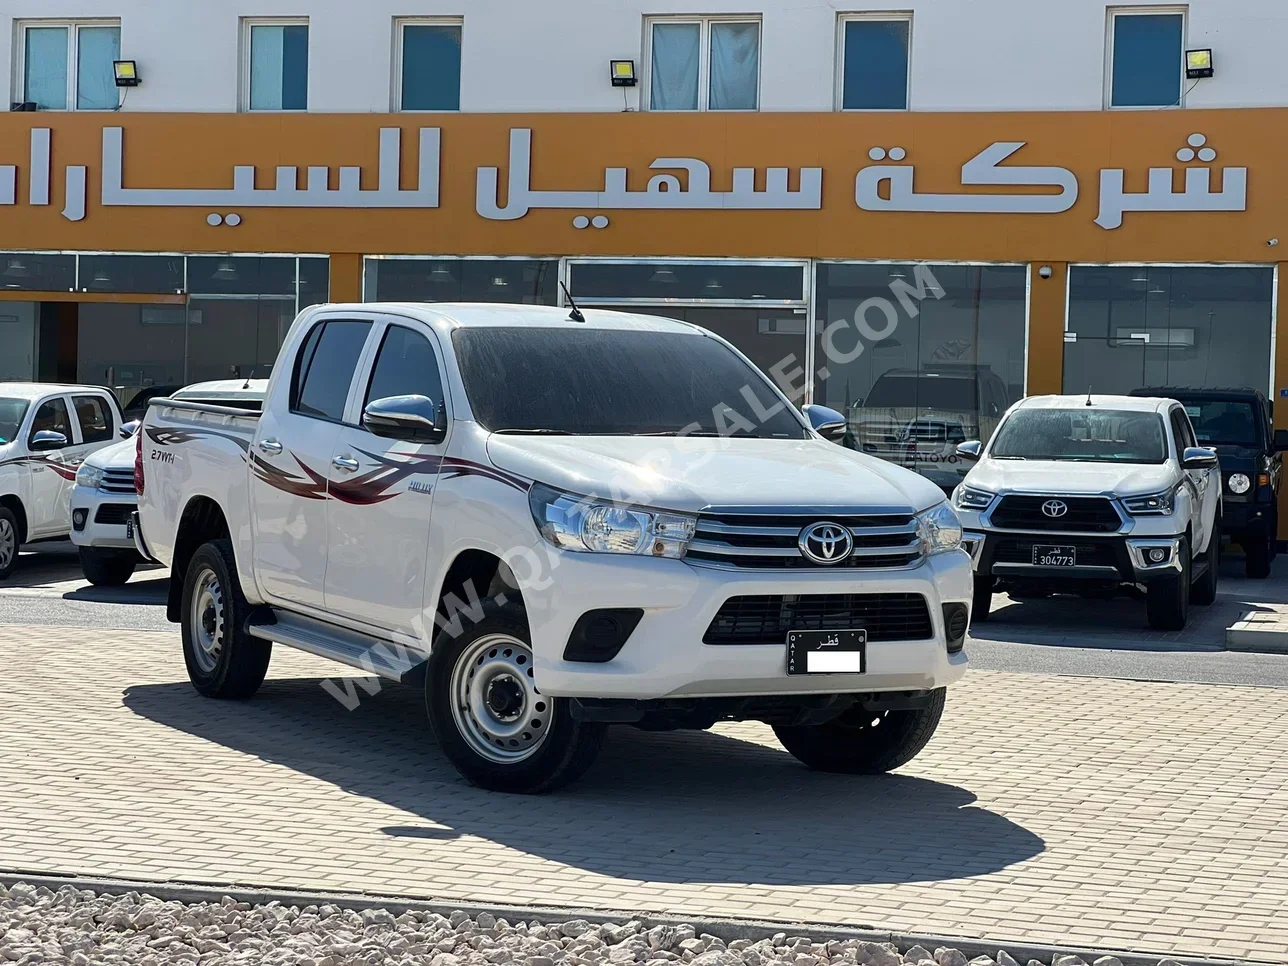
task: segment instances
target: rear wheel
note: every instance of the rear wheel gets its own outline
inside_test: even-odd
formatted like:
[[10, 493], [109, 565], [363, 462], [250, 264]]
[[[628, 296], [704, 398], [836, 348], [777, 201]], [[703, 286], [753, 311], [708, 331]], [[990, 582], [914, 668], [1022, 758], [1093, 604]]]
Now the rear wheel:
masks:
[[1156, 630], [1177, 631], [1184, 629], [1188, 619], [1188, 608], [1190, 597], [1190, 577], [1191, 567], [1189, 542], [1183, 538], [1178, 545], [1178, 552], [1182, 569], [1180, 573], [1154, 579], [1148, 584], [1146, 595], [1147, 614], [1150, 627]]
[[935, 732], [945, 706], [946, 688], [939, 688], [932, 692], [929, 705], [921, 709], [874, 712], [856, 707], [825, 724], [808, 726], [774, 726], [774, 732], [786, 750], [804, 764], [815, 770], [853, 774], [875, 774], [889, 771], [908, 763], [923, 749]]
[[983, 576], [976, 574], [973, 579], [973, 594], [971, 618], [972, 622], [983, 622], [989, 619], [991, 604], [995, 583], [995, 579], [991, 576]]
[[245, 699], [253, 696], [263, 682], [271, 656], [271, 643], [246, 634], [245, 624], [250, 608], [242, 593], [238, 580], [231, 542], [225, 538], [203, 544], [195, 553], [188, 565], [184, 582], [181, 624], [184, 657], [191, 683], [198, 692], [208, 697], [227, 699]]
[[82, 546], [79, 552], [81, 567], [87, 582], [97, 586], [118, 586], [126, 583], [134, 573], [138, 562], [137, 554], [131, 552], [98, 550]]
[[582, 776], [600, 751], [606, 728], [603, 724], [580, 722], [572, 716], [569, 699], [542, 696], [535, 683], [530, 637], [525, 612], [521, 607], [485, 605], [483, 618], [453, 638], [444, 628], [433, 645], [426, 678], [426, 704], [431, 727], [445, 755], [463, 776], [477, 786], [495, 791], [530, 794], [554, 790]]
[[0, 507], [0, 580], [7, 578], [16, 567], [19, 554], [19, 528], [16, 516], [8, 508]]
[[1206, 569], [1191, 586], [1190, 597], [1191, 603], [1202, 605], [1210, 605], [1216, 600], [1219, 571], [1220, 535], [1218, 530], [1210, 536], [1208, 547], [1201, 558], [1206, 565]]

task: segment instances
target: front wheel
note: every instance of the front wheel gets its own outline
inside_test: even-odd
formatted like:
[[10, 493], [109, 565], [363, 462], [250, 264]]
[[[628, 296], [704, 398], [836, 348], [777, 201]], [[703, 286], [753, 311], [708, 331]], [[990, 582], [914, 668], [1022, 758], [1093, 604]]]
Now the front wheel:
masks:
[[426, 676], [426, 705], [431, 727], [445, 755], [470, 783], [492, 791], [527, 794], [551, 791], [577, 779], [590, 767], [601, 748], [606, 728], [603, 724], [580, 722], [572, 716], [569, 699], [546, 697], [536, 687], [530, 638], [525, 612], [521, 607], [485, 605], [483, 618], [454, 637], [444, 627], [433, 645]]
[[137, 555], [131, 552], [97, 550], [81, 546], [79, 553], [81, 568], [87, 581], [96, 586], [119, 586], [125, 584], [133, 574], [138, 562]]
[[13, 512], [6, 507], [0, 507], [0, 581], [11, 575], [17, 564], [19, 555], [19, 528], [17, 519]]
[[1184, 630], [1188, 620], [1188, 607], [1190, 599], [1190, 579], [1191, 567], [1189, 541], [1183, 538], [1178, 544], [1178, 554], [1182, 569], [1180, 573], [1154, 579], [1147, 585], [1146, 596], [1147, 616], [1150, 627], [1156, 630], [1171, 631]]
[[185, 574], [182, 602], [181, 630], [184, 656], [191, 683], [203, 696], [225, 699], [244, 699], [252, 697], [264, 680], [271, 656], [271, 642], [249, 636], [244, 625], [250, 608], [239, 585], [231, 542], [225, 538], [202, 544], [191, 558]]
[[853, 774], [873, 774], [887, 772], [908, 763], [923, 749], [935, 732], [945, 706], [946, 688], [940, 688], [931, 692], [929, 705], [921, 709], [874, 712], [856, 706], [835, 719], [820, 725], [802, 726], [774, 726], [774, 732], [785, 749], [802, 763], [815, 770]]

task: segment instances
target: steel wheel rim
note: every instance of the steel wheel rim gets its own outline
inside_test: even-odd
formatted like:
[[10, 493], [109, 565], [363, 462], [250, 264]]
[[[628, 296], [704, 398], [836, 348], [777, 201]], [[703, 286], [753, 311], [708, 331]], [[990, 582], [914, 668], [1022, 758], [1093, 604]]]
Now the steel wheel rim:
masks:
[[16, 535], [9, 519], [0, 519], [0, 569], [9, 568], [16, 554]]
[[471, 643], [456, 660], [451, 676], [450, 697], [454, 722], [458, 731], [476, 753], [494, 763], [514, 764], [528, 759], [542, 747], [552, 723], [554, 703], [541, 695], [534, 685], [531, 650], [524, 642], [509, 634], [489, 634]]
[[199, 577], [194, 592], [194, 602], [190, 616], [190, 628], [193, 645], [193, 658], [203, 673], [212, 673], [217, 666], [223, 649], [225, 630], [225, 609], [223, 592], [217, 576], [212, 569], [204, 569]]

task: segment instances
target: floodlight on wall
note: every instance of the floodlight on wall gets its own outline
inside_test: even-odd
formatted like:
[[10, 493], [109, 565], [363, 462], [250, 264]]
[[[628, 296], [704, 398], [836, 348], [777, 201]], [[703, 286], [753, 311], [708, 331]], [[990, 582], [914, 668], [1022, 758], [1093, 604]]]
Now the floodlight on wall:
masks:
[[115, 60], [113, 64], [113, 68], [115, 85], [119, 88], [125, 88], [138, 86], [140, 81], [135, 60]]
[[635, 87], [637, 82], [634, 60], [610, 60], [610, 74], [612, 86], [617, 87]]
[[1185, 58], [1186, 78], [1191, 79], [1208, 78], [1214, 76], [1213, 55], [1211, 48], [1186, 50]]

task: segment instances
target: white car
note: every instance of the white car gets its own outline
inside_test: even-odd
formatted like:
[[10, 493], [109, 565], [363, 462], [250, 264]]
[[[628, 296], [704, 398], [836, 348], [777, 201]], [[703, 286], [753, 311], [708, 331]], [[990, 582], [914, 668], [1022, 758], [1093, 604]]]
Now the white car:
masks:
[[[143, 559], [135, 549], [131, 521], [137, 502], [134, 478], [136, 447], [133, 438], [134, 423], [128, 423], [129, 438], [100, 450], [85, 460], [77, 471], [71, 494], [71, 540], [78, 547], [82, 570], [87, 581], [94, 585], [113, 586], [127, 582]], [[194, 384], [174, 393], [172, 397], [258, 411], [267, 388], [267, 380], [229, 379]]]
[[0, 581], [9, 576], [17, 565], [19, 548], [25, 544], [66, 538], [70, 530], [68, 498], [77, 469], [84, 458], [118, 440], [122, 421], [117, 401], [111, 391], [99, 387], [26, 383], [0, 383]]
[[962, 456], [977, 461], [952, 496], [975, 567], [974, 620], [987, 619], [992, 593], [1003, 590], [1020, 597], [1072, 592], [1094, 597], [1144, 591], [1150, 626], [1173, 631], [1185, 627], [1189, 603], [1211, 604], [1217, 593], [1221, 484], [1215, 452], [1199, 446], [1185, 409], [1173, 399], [1089, 395], [1029, 397], [1011, 407], [986, 447], [973, 440], [958, 447]]
[[424, 688], [431, 724], [446, 755], [469, 780], [491, 789], [533, 793], [562, 785], [589, 768], [610, 722], [655, 729], [708, 727], [720, 719], [770, 722], [786, 749], [813, 768], [855, 773], [883, 772], [909, 762], [929, 740], [942, 714], [946, 686], [962, 678], [972, 583], [957, 518], [940, 489], [909, 471], [829, 443], [820, 432], [844, 431], [841, 414], [813, 407], [806, 416], [729, 343], [691, 324], [646, 316], [521, 305], [375, 304], [314, 306], [297, 318], [281, 350], [260, 416], [180, 401], [151, 405], [140, 433], [139, 539], [171, 569], [170, 619], [180, 623], [189, 678], [202, 695], [246, 699], [260, 687], [275, 642]]

